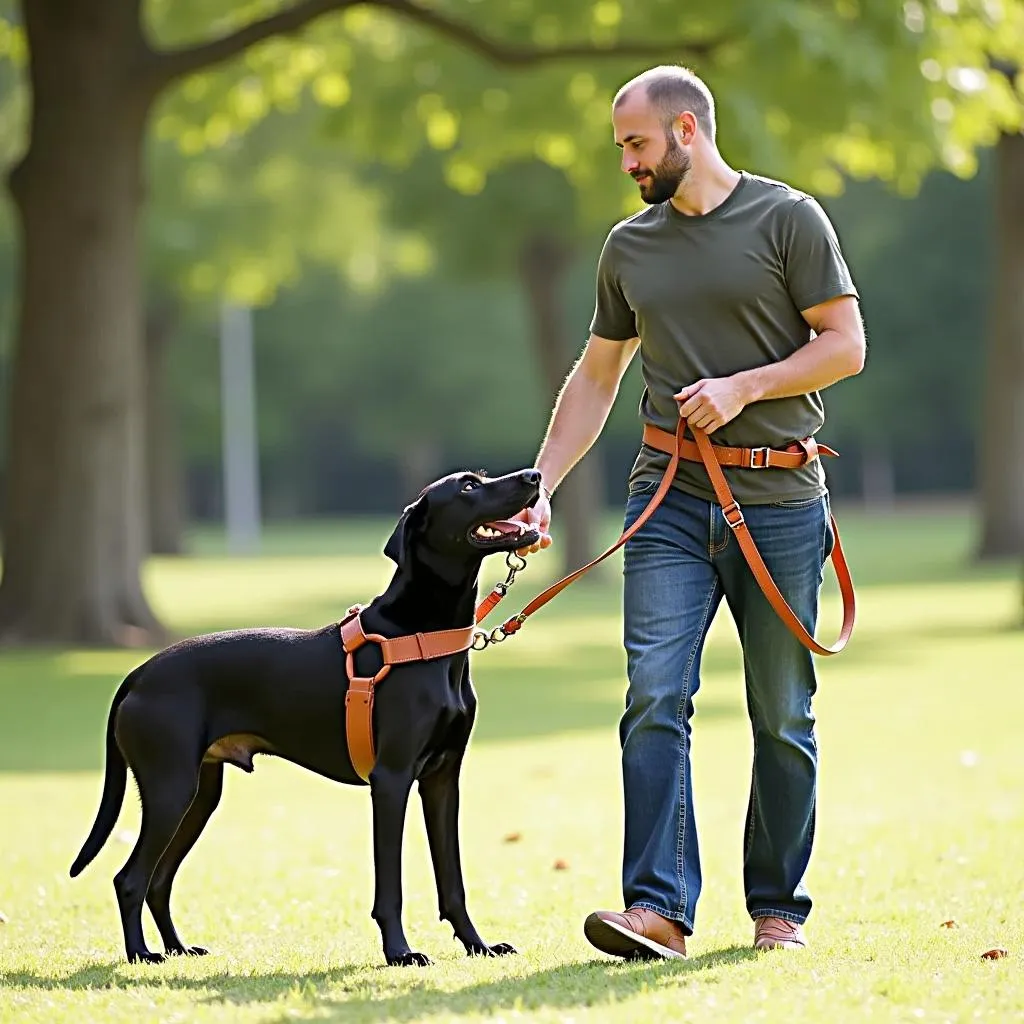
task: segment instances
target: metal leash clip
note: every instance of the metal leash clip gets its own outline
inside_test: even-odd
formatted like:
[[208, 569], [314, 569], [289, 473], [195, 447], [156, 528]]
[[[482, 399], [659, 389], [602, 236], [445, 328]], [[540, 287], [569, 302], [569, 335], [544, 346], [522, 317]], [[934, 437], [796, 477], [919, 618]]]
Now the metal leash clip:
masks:
[[479, 630], [473, 634], [473, 641], [471, 645], [471, 649], [479, 651], [486, 649], [489, 645], [500, 643], [506, 640], [512, 634], [505, 632], [503, 624], [493, 628], [489, 634], [483, 630]]

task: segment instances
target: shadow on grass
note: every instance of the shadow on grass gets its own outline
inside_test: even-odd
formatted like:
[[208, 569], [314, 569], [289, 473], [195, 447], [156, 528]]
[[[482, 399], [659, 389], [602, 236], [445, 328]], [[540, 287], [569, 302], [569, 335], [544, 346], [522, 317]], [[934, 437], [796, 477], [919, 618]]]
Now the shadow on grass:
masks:
[[[152, 988], [194, 992], [202, 1002], [244, 1005], [271, 1002], [294, 993], [300, 996], [306, 1008], [291, 1009], [273, 1023], [370, 1017], [403, 1022], [443, 1011], [447, 1014], [493, 1013], [511, 1010], [567, 1009], [604, 1004], [626, 998], [650, 988], [684, 984], [690, 974], [743, 963], [759, 955], [750, 947], [737, 945], [697, 955], [685, 961], [623, 962], [604, 958], [568, 964], [520, 976], [494, 979], [453, 990], [434, 987], [429, 967], [414, 978], [421, 983], [412, 990], [393, 995], [381, 993], [366, 975], [367, 965], [349, 965], [307, 972], [273, 972], [253, 975], [215, 974], [192, 977], [166, 976], [160, 966], [129, 967], [121, 962], [84, 967], [63, 978], [28, 972], [0, 973], [0, 987], [10, 990], [78, 991], [90, 989], [134, 990]], [[337, 985], [354, 989], [354, 975], [365, 975], [357, 993], [335, 994], [330, 990]], [[381, 977], [396, 969], [378, 967]]]

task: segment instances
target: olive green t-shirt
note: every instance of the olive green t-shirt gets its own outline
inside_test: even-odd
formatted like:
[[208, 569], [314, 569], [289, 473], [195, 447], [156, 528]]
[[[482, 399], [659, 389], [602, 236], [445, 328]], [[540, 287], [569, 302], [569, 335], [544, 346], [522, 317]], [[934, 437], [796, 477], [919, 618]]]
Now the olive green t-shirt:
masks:
[[[639, 406], [640, 419], [674, 433], [679, 414], [673, 394], [699, 379], [726, 376], [784, 359], [814, 336], [800, 311], [838, 296], [858, 296], [833, 226], [815, 198], [781, 183], [742, 171], [738, 185], [720, 205], [703, 215], [683, 215], [668, 202], [648, 208], [613, 226], [600, 253], [592, 333], [604, 339], [625, 341], [639, 336], [644, 391]], [[749, 404], [737, 417], [711, 435], [712, 444], [782, 447], [821, 430], [825, 413], [819, 392]], [[798, 470], [725, 468], [725, 476], [739, 503], [761, 503], [808, 498], [826, 493], [825, 477], [820, 458]], [[662, 478], [669, 456], [642, 444], [630, 476], [630, 485]], [[683, 490], [713, 501], [715, 496], [703, 464], [681, 460], [675, 484]]]

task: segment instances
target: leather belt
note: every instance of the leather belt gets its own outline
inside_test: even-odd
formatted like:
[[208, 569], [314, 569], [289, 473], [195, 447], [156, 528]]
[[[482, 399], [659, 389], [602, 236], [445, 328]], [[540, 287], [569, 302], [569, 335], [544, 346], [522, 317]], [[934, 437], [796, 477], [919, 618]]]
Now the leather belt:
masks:
[[[800, 468], [822, 455], [838, 457], [838, 453], [826, 446], [818, 444], [813, 437], [806, 437], [782, 449], [767, 447], [729, 447], [711, 444], [715, 459], [720, 466], [748, 469], [795, 469]], [[649, 424], [645, 424], [643, 432], [644, 443], [661, 451], [672, 454], [677, 448], [675, 435]], [[698, 442], [684, 437], [679, 444], [679, 455], [688, 461], [703, 462]]]

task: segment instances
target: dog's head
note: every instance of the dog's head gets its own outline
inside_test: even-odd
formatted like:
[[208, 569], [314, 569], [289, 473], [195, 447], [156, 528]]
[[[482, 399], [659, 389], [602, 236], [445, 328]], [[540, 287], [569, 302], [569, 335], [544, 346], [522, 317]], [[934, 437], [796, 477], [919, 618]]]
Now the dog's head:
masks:
[[535, 543], [539, 537], [538, 532], [510, 519], [535, 503], [539, 495], [541, 475], [536, 469], [527, 469], [495, 478], [469, 472], [451, 474], [429, 485], [412, 504], [405, 508], [383, 552], [400, 566], [406, 564], [417, 548], [427, 551], [437, 559], [448, 560], [461, 569], [469, 563], [477, 563], [490, 553], [514, 551]]

